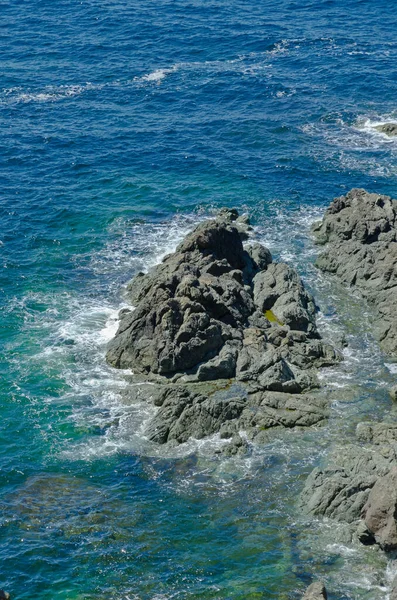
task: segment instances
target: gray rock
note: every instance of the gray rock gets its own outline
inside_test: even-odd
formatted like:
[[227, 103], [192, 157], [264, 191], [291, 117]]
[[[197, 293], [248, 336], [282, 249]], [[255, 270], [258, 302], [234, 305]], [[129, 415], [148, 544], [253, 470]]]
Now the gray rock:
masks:
[[247, 441], [242, 438], [239, 434], [235, 434], [231, 439], [229, 443], [222, 447], [219, 453], [226, 457], [239, 456], [246, 455], [249, 447]]
[[397, 401], [397, 385], [394, 385], [389, 391], [390, 396], [393, 401]]
[[374, 535], [369, 530], [366, 525], [364, 521], [360, 521], [357, 527], [356, 534], [358, 540], [364, 545], [372, 545], [376, 543], [375, 540]]
[[9, 593], [4, 591], [5, 590], [0, 590], [0, 600], [10, 600], [11, 597]]
[[[270, 251], [256, 242], [244, 248], [242, 242], [249, 230], [249, 220], [238, 216], [236, 210], [222, 209], [217, 218], [199, 224], [164, 261], [146, 274], [139, 272], [127, 287], [128, 298], [136, 310], [121, 310], [118, 332], [108, 346], [107, 361], [116, 368], [131, 369], [135, 375], [157, 383], [158, 387], [138, 386], [134, 393], [158, 407], [158, 412], [147, 427], [146, 436], [156, 443], [184, 443], [190, 436], [198, 439], [220, 431], [229, 423], [234, 436], [242, 428], [247, 428], [251, 438], [272, 427], [303, 427], [322, 423], [328, 414], [325, 406], [301, 394], [317, 387], [316, 369], [334, 364], [341, 359], [333, 349], [321, 340], [315, 322], [316, 304], [295, 270], [282, 263], [273, 263]], [[235, 381], [240, 385], [238, 396], [218, 394], [215, 389], [204, 392], [198, 385], [206, 382]], [[267, 395], [263, 392], [280, 393], [279, 397]]]
[[389, 473], [383, 477], [377, 479], [369, 495], [368, 500], [363, 509], [362, 514], [366, 527], [373, 535], [376, 541], [383, 550], [390, 551], [397, 549], [397, 526], [396, 522], [397, 508], [397, 467], [393, 467]]
[[[296, 330], [306, 335], [289, 337], [282, 354], [272, 361], [279, 363], [270, 376], [269, 385], [273, 385], [272, 378], [280, 377], [280, 386], [287, 380], [296, 379], [296, 370], [318, 366], [317, 358], [323, 364], [336, 362], [338, 358], [331, 350], [312, 343], [313, 338], [319, 338], [315, 323], [315, 304], [295, 271], [286, 265], [272, 264], [270, 252], [258, 244], [251, 245], [247, 251], [243, 249], [239, 231], [232, 225], [237, 218], [235, 211], [223, 211], [219, 219], [201, 223], [178, 247], [176, 252], [170, 255], [149, 274], [139, 273], [128, 286], [130, 300], [137, 308], [133, 311], [121, 311], [119, 331], [108, 346], [107, 359], [110, 364], [119, 368], [132, 369], [137, 373], [172, 377], [177, 374], [196, 373], [199, 380], [234, 377], [239, 353], [243, 345], [244, 331], [250, 321], [258, 325], [264, 340], [265, 329], [275, 330], [265, 349], [271, 352], [287, 334]], [[302, 386], [294, 384], [295, 391], [299, 391]], [[288, 361], [298, 369], [288, 367]]]
[[315, 324], [316, 307], [312, 297], [305, 289], [296, 271], [284, 263], [271, 263], [266, 270], [258, 273], [254, 279], [254, 301], [259, 310], [263, 312], [268, 320], [281, 326], [286, 325], [290, 330], [303, 331], [313, 337], [319, 337]]
[[157, 414], [147, 427], [146, 436], [152, 441], [162, 444], [174, 440], [179, 443], [185, 442], [191, 437], [199, 439], [218, 432], [223, 424], [240, 416], [246, 404], [246, 398], [221, 398], [214, 396], [207, 397], [178, 386], [170, 386], [165, 395], [164, 401]]
[[327, 210], [322, 221], [314, 226], [313, 231], [319, 244], [327, 244], [325, 251], [317, 258], [316, 265], [323, 271], [336, 274], [344, 283], [357, 289], [374, 307], [374, 331], [385, 351], [393, 355], [397, 355], [397, 201], [387, 196], [369, 193], [361, 189], [353, 189], [347, 195], [335, 199]]
[[258, 392], [249, 396], [247, 406], [242, 412], [241, 416], [238, 421], [238, 425], [240, 429], [247, 430], [252, 439], [262, 432], [275, 427], [291, 428], [296, 427], [308, 427], [314, 425], [320, 425], [324, 423], [328, 416], [328, 407], [326, 402], [322, 399], [311, 396], [296, 395], [270, 391], [268, 392]]
[[390, 594], [389, 596], [389, 600], [397, 600], [397, 577], [395, 577], [392, 583], [391, 588]]
[[376, 130], [387, 135], [391, 137], [397, 136], [397, 123], [387, 123], [376, 126], [375, 127]]
[[323, 468], [315, 468], [309, 476], [299, 499], [299, 505], [302, 511], [308, 514], [323, 516], [344, 522], [352, 523], [360, 518], [361, 512], [367, 501], [371, 490], [379, 478], [388, 474], [397, 457], [396, 450], [388, 447], [380, 447], [376, 450], [353, 445], [347, 445], [331, 454], [329, 461], [330, 466]]
[[307, 589], [301, 600], [327, 600], [327, 592], [325, 587], [322, 582], [313, 582]]
[[368, 422], [362, 422], [357, 425], [356, 431], [356, 435], [359, 440], [363, 442], [372, 443], [377, 445], [384, 444], [397, 444], [397, 423], [388, 423], [382, 422], [378, 423]]

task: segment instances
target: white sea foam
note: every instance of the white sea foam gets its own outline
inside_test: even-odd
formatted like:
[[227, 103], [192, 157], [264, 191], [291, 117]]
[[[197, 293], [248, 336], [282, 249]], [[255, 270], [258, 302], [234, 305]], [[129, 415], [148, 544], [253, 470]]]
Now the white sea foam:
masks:
[[47, 86], [43, 89], [38, 91], [32, 90], [25, 90], [22, 88], [11, 88], [3, 90], [2, 96], [0, 103], [14, 104], [35, 102], [40, 103], [53, 102], [75, 97], [91, 90], [96, 90], [101, 89], [104, 85], [87, 82], [83, 84], [78, 84], [54, 86]]
[[145, 83], [154, 83], [158, 85], [169, 75], [176, 72], [179, 68], [178, 64], [171, 67], [158, 68], [153, 71], [146, 74], [142, 76], [138, 76], [133, 79], [133, 82], [140, 84]]
[[393, 144], [397, 144], [397, 137], [392, 137], [378, 130], [377, 127], [385, 125], [389, 123], [396, 123], [397, 119], [397, 113], [394, 117], [390, 116], [371, 119], [372, 118], [368, 118], [361, 120], [359, 120], [357, 124], [357, 129], [365, 132], [373, 137], [378, 140], [382, 140], [383, 143]]

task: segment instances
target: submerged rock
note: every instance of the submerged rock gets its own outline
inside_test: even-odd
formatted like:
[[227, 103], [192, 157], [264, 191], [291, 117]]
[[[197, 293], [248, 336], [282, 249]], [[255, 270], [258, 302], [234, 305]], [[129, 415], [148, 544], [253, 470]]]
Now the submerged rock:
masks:
[[325, 587], [322, 582], [313, 582], [307, 589], [301, 600], [327, 600], [327, 592]]
[[369, 193], [362, 189], [353, 189], [347, 195], [335, 199], [327, 210], [322, 221], [313, 227], [313, 231], [319, 244], [327, 244], [325, 251], [317, 258], [316, 265], [323, 271], [336, 274], [344, 283], [357, 289], [376, 309], [375, 332], [384, 350], [393, 355], [397, 355], [397, 201], [387, 196]]
[[[183, 443], [190, 437], [200, 438], [218, 432], [225, 423], [232, 423], [232, 438], [240, 428], [249, 428], [251, 439], [260, 431], [276, 427], [307, 426], [322, 423], [328, 414], [324, 403], [301, 394], [317, 387], [316, 370], [320, 367], [334, 364], [340, 360], [334, 349], [322, 341], [316, 326], [316, 305], [294, 268], [282, 263], [274, 263], [268, 249], [256, 242], [243, 247], [242, 240], [248, 238], [250, 221], [233, 210], [223, 209], [217, 218], [199, 224], [164, 261], [146, 274], [140, 273], [127, 285], [128, 298], [135, 309], [121, 311], [118, 331], [108, 347], [107, 360], [114, 367], [132, 370], [159, 386], [154, 403], [160, 408], [146, 430], [147, 438], [158, 443]], [[207, 382], [224, 382], [220, 387], [225, 387], [225, 381], [239, 383], [238, 395], [218, 394], [217, 387], [203, 391], [199, 384]]]

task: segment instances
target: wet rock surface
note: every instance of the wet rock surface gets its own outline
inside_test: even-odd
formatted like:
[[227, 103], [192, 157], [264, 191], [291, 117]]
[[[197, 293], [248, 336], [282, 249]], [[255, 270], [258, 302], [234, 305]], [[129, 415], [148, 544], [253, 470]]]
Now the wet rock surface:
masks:
[[[140, 273], [127, 285], [127, 296], [134, 309], [121, 311], [119, 328], [107, 351], [107, 361], [116, 368], [131, 369], [135, 375], [153, 383], [146, 400], [158, 407], [157, 413], [147, 427], [146, 434], [152, 442], [180, 444], [192, 437], [199, 439], [217, 432], [234, 440], [237, 453], [243, 446], [236, 437], [241, 429], [247, 432], [248, 439], [260, 439], [264, 431], [279, 427], [305, 427], [324, 423], [328, 413], [326, 403], [312, 392], [318, 387], [317, 368], [337, 363], [341, 359], [333, 348], [322, 341], [316, 326], [316, 304], [295, 270], [285, 263], [274, 263], [268, 249], [254, 241], [243, 247], [243, 241], [247, 240], [251, 229], [247, 218], [238, 216], [238, 211], [223, 209], [216, 218], [199, 224], [164, 261], [146, 274]], [[141, 394], [139, 387], [129, 392], [133, 395]]]
[[383, 133], [391, 137], [397, 136], [397, 123], [386, 123], [379, 125], [375, 126], [375, 129], [381, 133]]
[[397, 457], [396, 449], [389, 447], [376, 449], [350, 444], [338, 449], [331, 454], [328, 461], [329, 466], [314, 469], [307, 480], [299, 501], [300, 508], [306, 513], [352, 523], [359, 519], [363, 508], [368, 499], [371, 490], [378, 478], [387, 475]]
[[326, 517], [350, 524], [351, 530], [364, 545], [378, 544], [380, 548], [388, 552], [397, 549], [397, 425], [393, 423], [378, 423], [364, 422], [357, 426], [357, 437], [359, 442], [365, 442], [365, 446], [353, 444], [347, 445], [330, 454], [327, 467], [314, 469], [307, 480], [299, 501], [300, 510], [308, 514]]
[[327, 600], [328, 599], [326, 588], [322, 582], [313, 582], [308, 588], [301, 600]]
[[396, 521], [397, 513], [397, 467], [393, 467], [387, 475], [378, 479], [371, 490], [367, 502], [363, 508], [361, 515], [369, 532], [373, 535], [375, 541], [385, 551], [397, 550], [397, 525]]
[[335, 199], [328, 208], [322, 221], [314, 226], [313, 230], [318, 244], [327, 244], [325, 251], [317, 259], [316, 264], [322, 271], [335, 274], [346, 284], [358, 290], [376, 310], [374, 329], [383, 349], [391, 355], [397, 355], [397, 201], [387, 196], [369, 193], [362, 189], [353, 189], [347, 195]]

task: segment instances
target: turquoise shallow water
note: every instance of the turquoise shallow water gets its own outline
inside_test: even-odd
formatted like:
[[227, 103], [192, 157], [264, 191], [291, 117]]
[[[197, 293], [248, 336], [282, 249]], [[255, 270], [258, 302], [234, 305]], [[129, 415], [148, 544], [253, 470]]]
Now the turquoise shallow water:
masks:
[[[312, 267], [315, 251], [308, 235], [309, 226], [332, 198], [356, 186], [396, 196], [397, 144], [374, 131], [374, 124], [397, 118], [397, 16], [385, 0], [297, 2], [181, 1], [83, 0], [77, 1], [0, 2], [3, 23], [0, 110], [2, 149], [0, 156], [1, 357], [0, 484], [1, 585], [19, 599], [86, 600], [272, 598], [297, 599], [315, 572], [325, 577], [333, 599], [385, 599], [394, 567], [371, 550], [339, 543], [330, 524], [305, 520], [294, 512], [294, 501], [309, 470], [327, 457], [328, 448], [352, 435], [356, 421], [391, 411], [386, 389], [396, 375], [371, 338], [368, 314], [342, 290], [320, 277]], [[117, 310], [123, 305], [122, 287], [138, 269], [146, 269], [172, 248], [196, 222], [224, 204], [250, 212], [259, 236], [277, 256], [297, 266], [320, 303], [323, 333], [337, 343], [343, 329], [350, 340], [343, 366], [322, 376], [334, 402], [332, 416], [326, 430], [284, 435], [242, 461], [213, 458], [211, 448], [220, 442], [191, 443], [172, 453], [149, 446], [140, 432], [150, 409], [124, 401], [125, 377], [104, 364], [104, 348], [116, 325]]]

